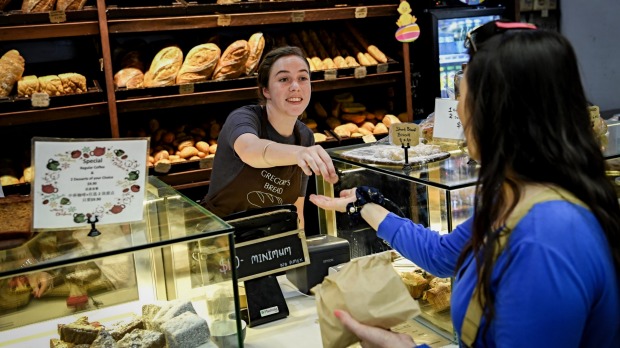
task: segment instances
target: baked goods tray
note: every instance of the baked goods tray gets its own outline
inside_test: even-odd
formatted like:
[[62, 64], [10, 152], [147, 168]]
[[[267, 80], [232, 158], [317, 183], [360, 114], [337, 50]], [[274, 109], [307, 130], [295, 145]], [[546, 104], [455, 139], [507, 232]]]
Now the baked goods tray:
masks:
[[[4, 12], [0, 10], [0, 26], [11, 25], [38, 24], [51, 24], [49, 12], [35, 13], [25, 13], [18, 9], [9, 10], [12, 6], [4, 9]], [[75, 22], [91, 20], [97, 20], [97, 10], [95, 6], [86, 6], [81, 10], [65, 12], [66, 20], [68, 22]], [[21, 1], [14, 1], [12, 2], [21, 4]]]
[[[49, 105], [47, 108], [61, 107], [84, 104], [87, 104], [105, 101], [105, 93], [100, 87], [89, 87], [87, 92], [83, 93], [57, 96], [49, 96]], [[12, 96], [0, 98], [0, 107], [1, 113], [6, 113], [23, 111], [35, 109], [32, 104], [31, 98]], [[38, 109], [45, 109], [45, 107], [41, 108], [35, 108]]]
[[[341, 157], [363, 163], [390, 166], [403, 166], [405, 163], [403, 157], [403, 150], [400, 146], [390, 145], [374, 145], [358, 148], [346, 151], [341, 153]], [[409, 149], [408, 156], [409, 164], [414, 165], [419, 165], [439, 161], [450, 157], [450, 153], [441, 151], [439, 152], [430, 151], [431, 145], [420, 144]], [[427, 151], [429, 152], [421, 152], [417, 155], [413, 149], [420, 147], [421, 151]]]
[[160, 96], [201, 92], [218, 91], [232, 90], [234, 89], [241, 88], [256, 87], [256, 76], [247, 76], [235, 79], [218, 81], [211, 80], [202, 82], [195, 83], [191, 85], [177, 85], [157, 87], [133, 88], [129, 89], [125, 88], [116, 88], [116, 96], [117, 100], [145, 97], [151, 96], [155, 97]]

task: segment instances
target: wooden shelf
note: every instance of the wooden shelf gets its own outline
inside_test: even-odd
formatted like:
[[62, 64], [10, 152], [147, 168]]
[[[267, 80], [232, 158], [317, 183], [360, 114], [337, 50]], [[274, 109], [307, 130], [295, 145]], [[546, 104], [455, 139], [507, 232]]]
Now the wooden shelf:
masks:
[[51, 24], [19, 25], [0, 27], [0, 41], [19, 40], [27, 40], [49, 38], [69, 37], [95, 35], [99, 35], [99, 26], [97, 20], [93, 21], [73, 22], [68, 23]]
[[143, 32], [176, 30], [199, 29], [220, 27], [218, 20], [225, 16], [230, 17], [230, 22], [227, 26], [233, 27], [259, 25], [293, 23], [293, 17], [303, 13], [303, 22], [309, 22], [350, 19], [356, 19], [356, 9], [367, 8], [366, 18], [376, 17], [397, 16], [397, 5], [372, 5], [370, 6], [359, 6], [297, 10], [266, 12], [241, 13], [221, 15], [216, 14], [168, 17], [112, 19], [108, 20], [109, 33]]
[[106, 115], [108, 111], [108, 106], [107, 102], [95, 102], [93, 103], [50, 108], [34, 109], [1, 114], [0, 115], [0, 126], [10, 126], [19, 125], [49, 121], [78, 118], [99, 115]]

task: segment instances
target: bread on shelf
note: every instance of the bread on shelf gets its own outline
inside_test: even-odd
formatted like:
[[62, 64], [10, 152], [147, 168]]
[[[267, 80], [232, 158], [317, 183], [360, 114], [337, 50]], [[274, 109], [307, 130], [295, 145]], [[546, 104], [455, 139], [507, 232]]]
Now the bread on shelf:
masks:
[[37, 76], [33, 75], [28, 75], [30, 76], [25, 76], [20, 79], [17, 83], [18, 97], [31, 97], [33, 93], [39, 92], [39, 81]]
[[27, 13], [32, 13], [47, 12], [51, 11], [56, 3], [56, 0], [23, 0], [22, 6], [21, 8], [22, 12]]
[[248, 41], [249, 55], [245, 65], [246, 69], [246, 73], [248, 76], [256, 72], [261, 57], [265, 46], [265, 41], [263, 33], [257, 32], [252, 35]]
[[83, 93], [87, 92], [86, 79], [83, 75], [76, 73], [65, 73], [57, 75], [60, 79], [63, 90], [63, 94], [70, 94]]
[[51, 96], [59, 96], [63, 94], [64, 90], [61, 79], [56, 75], [48, 75], [46, 76], [39, 77], [39, 82], [40, 92], [46, 93]]
[[57, 0], [56, 6], [56, 10], [61, 11], [72, 11], [84, 9], [83, 8], [86, 2], [86, 0]]
[[220, 58], [221, 52], [220, 48], [216, 44], [210, 43], [206, 43], [193, 47], [188, 53], [177, 75], [176, 80], [176, 84], [193, 83], [205, 81], [211, 78]]
[[246, 67], [245, 65], [249, 56], [248, 42], [245, 40], [238, 40], [227, 47], [227, 48], [222, 54], [214, 72], [213, 80], [224, 80], [237, 78], [246, 72]]
[[128, 67], [120, 70], [114, 75], [114, 83], [117, 88], [138, 88], [143, 86], [144, 79], [144, 75], [142, 71], [136, 68], [132, 67]]
[[21, 79], [25, 68], [25, 60], [19, 53], [17, 50], [8, 50], [0, 59], [0, 97], [8, 97], [16, 83]]
[[144, 80], [144, 87], [151, 87], [170, 86], [175, 84], [176, 77], [183, 62], [183, 53], [179, 47], [175, 46], [169, 46], [159, 51], [152, 61], [149, 70], [145, 73]]

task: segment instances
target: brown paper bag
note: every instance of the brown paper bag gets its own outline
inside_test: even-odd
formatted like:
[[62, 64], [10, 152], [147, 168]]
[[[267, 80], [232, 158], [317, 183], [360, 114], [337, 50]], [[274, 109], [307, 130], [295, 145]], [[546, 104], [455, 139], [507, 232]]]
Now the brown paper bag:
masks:
[[400, 277], [391, 264], [390, 251], [355, 259], [343, 267], [340, 272], [326, 277], [323, 282], [312, 289], [315, 294], [320, 328], [324, 348], [344, 348], [360, 340], [343, 326], [333, 313], [336, 308], [347, 311], [357, 320], [365, 324], [388, 329], [414, 317], [420, 313], [419, 305], [410, 295]]

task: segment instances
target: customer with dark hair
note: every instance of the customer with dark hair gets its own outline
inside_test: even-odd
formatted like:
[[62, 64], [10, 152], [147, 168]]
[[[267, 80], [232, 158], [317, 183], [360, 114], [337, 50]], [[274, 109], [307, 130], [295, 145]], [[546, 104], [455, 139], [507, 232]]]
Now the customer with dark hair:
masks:
[[[372, 188], [355, 188], [342, 191], [339, 199], [313, 195], [309, 199], [319, 207], [361, 215], [390, 245], [424, 269], [437, 276], [454, 278], [451, 306], [452, 320], [462, 346], [481, 347], [620, 347], [620, 209], [614, 189], [606, 177], [604, 159], [590, 126], [587, 102], [581, 82], [575, 54], [569, 42], [559, 34], [535, 29], [529, 25], [497, 21], [484, 25], [467, 36], [471, 57], [462, 80], [458, 113], [464, 126], [469, 153], [480, 165], [475, 203], [474, 216], [446, 235], [440, 235], [420, 225], [392, 214], [374, 202], [381, 202], [382, 195]], [[403, 344], [387, 343], [389, 339], [404, 338], [393, 333], [361, 324], [338, 310], [337, 315], [346, 327], [358, 334], [369, 329], [374, 335], [362, 334], [367, 343], [380, 347], [412, 347], [412, 341]]]
[[331, 158], [321, 146], [315, 145], [312, 131], [300, 121], [299, 117], [309, 104], [311, 94], [310, 71], [307, 61], [299, 47], [278, 47], [266, 54], [258, 69], [258, 91], [262, 104], [242, 107], [233, 111], [226, 120], [218, 138], [218, 147], [213, 166], [209, 191], [204, 201], [204, 206], [220, 217], [255, 208], [285, 204], [295, 204], [300, 220], [300, 225], [303, 226], [303, 205], [308, 179], [311, 174], [322, 175], [327, 182], [335, 183], [338, 179]]

